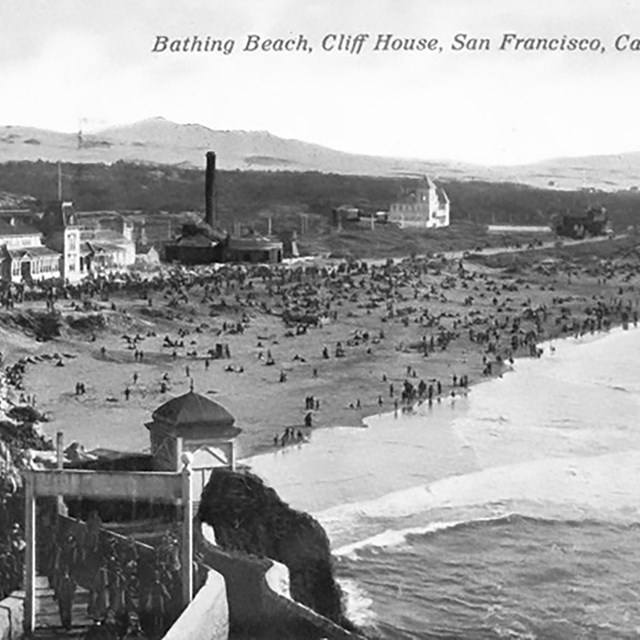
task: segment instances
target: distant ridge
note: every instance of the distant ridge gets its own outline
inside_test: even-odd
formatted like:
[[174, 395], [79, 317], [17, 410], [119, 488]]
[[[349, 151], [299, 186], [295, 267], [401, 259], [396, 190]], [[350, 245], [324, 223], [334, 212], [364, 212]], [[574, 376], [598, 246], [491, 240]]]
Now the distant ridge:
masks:
[[521, 166], [485, 166], [445, 161], [393, 158], [353, 154], [335, 150], [317, 144], [278, 137], [266, 131], [214, 130], [198, 123], [178, 124], [158, 116], [130, 124], [109, 127], [83, 136], [80, 148], [77, 133], [64, 133], [24, 126], [0, 126], [0, 162], [45, 160], [81, 163], [111, 163], [121, 160], [135, 162], [203, 168], [205, 151], [215, 150], [220, 169], [314, 171], [348, 174], [391, 176], [413, 174], [428, 174], [435, 178], [449, 179], [521, 182], [528, 185], [560, 189], [573, 189], [585, 186], [607, 190], [626, 189], [640, 184], [640, 152], [620, 154], [557, 159]]

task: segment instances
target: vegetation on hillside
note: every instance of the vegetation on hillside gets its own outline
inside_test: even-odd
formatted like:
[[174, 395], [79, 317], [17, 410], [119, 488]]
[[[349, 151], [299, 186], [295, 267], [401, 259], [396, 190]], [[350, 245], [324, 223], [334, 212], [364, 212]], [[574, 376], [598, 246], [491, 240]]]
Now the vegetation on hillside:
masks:
[[[420, 184], [417, 177], [376, 177], [304, 172], [237, 171], [217, 171], [216, 200], [220, 223], [229, 228], [237, 221], [245, 223], [260, 222], [270, 215], [275, 224], [290, 228], [299, 227], [299, 213], [317, 215], [310, 228], [328, 219], [332, 208], [345, 204], [357, 205], [368, 211], [385, 210]], [[179, 212], [204, 209], [204, 171], [175, 166], [135, 164], [120, 161], [113, 164], [62, 164], [63, 197], [74, 201], [79, 210], [129, 210]], [[613, 192], [567, 191], [535, 188], [518, 184], [471, 181], [439, 181], [451, 199], [452, 220], [479, 223], [546, 224], [553, 213], [584, 210], [590, 206], [603, 206], [607, 208], [614, 226], [619, 230], [635, 222], [640, 203], [640, 191]], [[57, 196], [57, 163], [39, 161], [0, 163], [0, 190], [21, 196], [34, 196], [38, 208]]]

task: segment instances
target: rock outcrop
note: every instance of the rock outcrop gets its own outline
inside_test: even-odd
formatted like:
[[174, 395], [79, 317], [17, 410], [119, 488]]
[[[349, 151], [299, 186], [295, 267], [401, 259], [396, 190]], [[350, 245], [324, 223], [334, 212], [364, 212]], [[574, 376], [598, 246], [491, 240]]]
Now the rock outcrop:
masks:
[[292, 598], [347, 629], [352, 629], [353, 625], [346, 619], [343, 610], [341, 589], [334, 579], [329, 539], [321, 526], [312, 516], [293, 509], [283, 502], [272, 488], [267, 487], [258, 476], [245, 472], [235, 472], [222, 468], [213, 470], [210, 480], [203, 491], [199, 511], [200, 519], [214, 528], [217, 544], [223, 549], [229, 551], [239, 551], [258, 556], [270, 558], [286, 565], [290, 573], [290, 590]]

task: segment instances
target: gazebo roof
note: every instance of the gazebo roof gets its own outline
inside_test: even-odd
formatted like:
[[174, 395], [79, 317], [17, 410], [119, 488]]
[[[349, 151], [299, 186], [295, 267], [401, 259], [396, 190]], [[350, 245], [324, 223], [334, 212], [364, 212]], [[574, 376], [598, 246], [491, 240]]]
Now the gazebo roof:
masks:
[[231, 438], [236, 436], [241, 432], [240, 428], [234, 426], [235, 419], [226, 409], [219, 404], [191, 390], [185, 394], [171, 399], [155, 410], [152, 415], [153, 422], [147, 425], [151, 430], [156, 423], [165, 429], [169, 427], [177, 436], [187, 435], [209, 437]]

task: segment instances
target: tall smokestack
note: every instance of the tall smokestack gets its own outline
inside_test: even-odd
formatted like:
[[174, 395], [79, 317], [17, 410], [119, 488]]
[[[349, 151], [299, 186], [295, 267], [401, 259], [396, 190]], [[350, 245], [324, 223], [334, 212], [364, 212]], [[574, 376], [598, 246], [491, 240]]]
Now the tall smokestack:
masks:
[[206, 152], [205, 195], [205, 222], [212, 227], [214, 224], [214, 191], [216, 167], [216, 154], [213, 152]]

